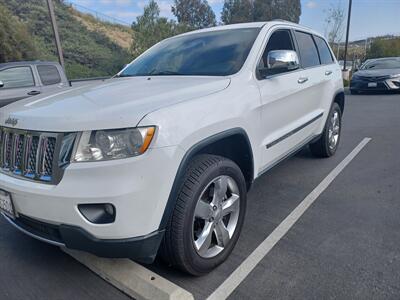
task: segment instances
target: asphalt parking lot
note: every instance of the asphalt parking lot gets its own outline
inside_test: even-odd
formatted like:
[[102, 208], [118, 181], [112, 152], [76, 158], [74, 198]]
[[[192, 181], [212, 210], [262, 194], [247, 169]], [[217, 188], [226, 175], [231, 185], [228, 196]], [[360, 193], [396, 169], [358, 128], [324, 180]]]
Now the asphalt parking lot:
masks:
[[[256, 181], [249, 194], [246, 220], [239, 242], [227, 262], [208, 275], [197, 278], [186, 275], [170, 268], [159, 261], [147, 267], [193, 294], [196, 299], [205, 299], [221, 286], [226, 279], [274, 230], [337, 165], [366, 137], [372, 138], [369, 142], [324, 191], [294, 225], [233, 291], [229, 299], [387, 299], [400, 299], [400, 291], [400, 192], [400, 94], [390, 95], [369, 95], [347, 96], [340, 147], [336, 155], [329, 159], [314, 159], [307, 148], [268, 172]], [[37, 241], [18, 232], [1, 218], [0, 225], [0, 299], [130, 299], [125, 295], [57, 248]]]

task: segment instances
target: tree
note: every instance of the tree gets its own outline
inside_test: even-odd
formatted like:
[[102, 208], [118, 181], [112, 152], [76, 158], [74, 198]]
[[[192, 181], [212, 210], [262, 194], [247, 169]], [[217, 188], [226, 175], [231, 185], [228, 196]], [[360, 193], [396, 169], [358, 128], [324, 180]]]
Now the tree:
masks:
[[225, 0], [221, 17], [222, 21], [226, 24], [247, 22], [268, 21], [276, 19], [281, 19], [293, 22], [298, 23], [301, 13], [301, 5], [300, 0]]
[[146, 50], [158, 42], [168, 37], [175, 35], [179, 30], [175, 22], [166, 18], [160, 16], [160, 10], [158, 4], [153, 0], [151, 0], [147, 6], [145, 6], [143, 15], [137, 17], [137, 21], [132, 24], [132, 28], [134, 32], [134, 36], [132, 45], [131, 49], [134, 56], [138, 56]]
[[206, 0], [175, 0], [171, 10], [176, 17], [179, 23], [186, 26], [191, 29], [198, 29], [210, 27], [216, 25], [216, 18], [214, 13], [212, 9]]
[[400, 56], [400, 38], [391, 37], [381, 37], [379, 38], [375, 38], [372, 42], [367, 52], [367, 58], [372, 58], [391, 57], [395, 57]]
[[221, 20], [226, 24], [239, 23], [249, 22], [253, 21], [253, 5], [252, 0], [225, 0], [221, 16]]
[[331, 45], [337, 44], [338, 50], [337, 57], [339, 57], [339, 52], [340, 42], [342, 39], [344, 33], [345, 15], [343, 7], [341, 6], [341, 2], [338, 2], [337, 6], [331, 6], [326, 13], [325, 24], [325, 35]]

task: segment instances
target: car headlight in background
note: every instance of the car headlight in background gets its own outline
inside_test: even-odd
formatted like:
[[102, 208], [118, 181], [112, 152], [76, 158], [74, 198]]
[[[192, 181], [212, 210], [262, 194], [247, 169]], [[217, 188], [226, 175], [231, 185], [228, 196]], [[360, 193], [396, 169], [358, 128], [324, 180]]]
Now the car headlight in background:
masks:
[[120, 159], [141, 155], [148, 149], [155, 132], [155, 127], [139, 127], [137, 128], [131, 128], [106, 130], [86, 131], [82, 132], [78, 142], [74, 156], [72, 161], [79, 162], [96, 161]]

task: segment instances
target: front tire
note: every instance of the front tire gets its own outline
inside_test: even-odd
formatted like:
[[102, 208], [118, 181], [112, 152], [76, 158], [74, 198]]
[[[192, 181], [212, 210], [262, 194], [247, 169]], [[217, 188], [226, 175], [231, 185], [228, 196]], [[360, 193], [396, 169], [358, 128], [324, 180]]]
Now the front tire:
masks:
[[176, 205], [167, 228], [161, 249], [161, 256], [172, 265], [195, 276], [206, 274], [226, 260], [232, 251], [237, 241], [241, 231], [244, 219], [246, 207], [246, 186], [244, 177], [239, 167], [231, 160], [216, 155], [199, 155], [193, 159], [186, 172], [178, 196]]
[[310, 149], [313, 155], [317, 157], [325, 158], [330, 157], [334, 155], [338, 147], [340, 141], [341, 131], [341, 127], [342, 113], [339, 105], [335, 102], [332, 106], [324, 128], [324, 130], [318, 140], [310, 144]]

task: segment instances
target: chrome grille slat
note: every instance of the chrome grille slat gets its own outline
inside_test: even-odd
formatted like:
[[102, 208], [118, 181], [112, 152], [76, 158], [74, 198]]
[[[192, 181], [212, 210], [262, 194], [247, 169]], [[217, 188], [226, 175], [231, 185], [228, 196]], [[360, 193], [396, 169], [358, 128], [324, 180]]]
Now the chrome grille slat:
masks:
[[10, 173], [15, 176], [20, 176], [28, 179], [47, 182], [51, 182], [53, 178], [53, 167], [56, 163], [57, 158], [55, 154], [57, 143], [57, 134], [37, 132], [33, 132], [8, 128], [0, 128], [0, 168], [2, 172]]

